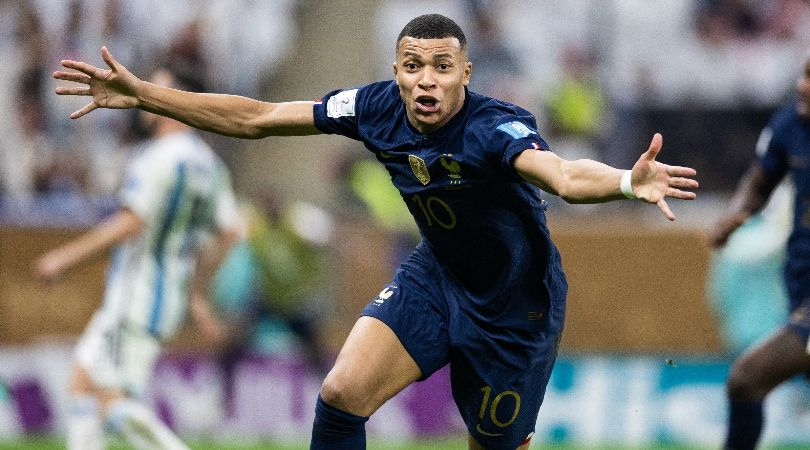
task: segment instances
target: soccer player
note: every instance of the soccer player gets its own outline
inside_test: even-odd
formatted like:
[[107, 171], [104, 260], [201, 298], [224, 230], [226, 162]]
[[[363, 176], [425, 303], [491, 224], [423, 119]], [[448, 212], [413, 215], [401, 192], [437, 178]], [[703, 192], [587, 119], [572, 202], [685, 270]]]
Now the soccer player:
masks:
[[139, 80], [102, 47], [102, 56], [110, 70], [75, 61], [62, 61], [63, 67], [76, 71], [55, 71], [55, 78], [80, 84], [56, 89], [56, 94], [92, 96], [90, 103], [70, 115], [76, 119], [98, 108], [137, 108], [172, 117], [196, 127], [229, 136], [249, 138], [283, 135], [340, 134], [360, 141], [384, 164], [420, 229], [423, 240], [397, 270], [392, 281], [364, 308], [321, 387], [311, 439], [311, 449], [365, 449], [365, 421], [385, 402], [413, 382], [424, 379], [449, 362], [453, 396], [469, 431], [469, 448], [508, 449], [528, 447], [554, 361], [563, 326], [567, 286], [558, 253], [549, 236], [540, 188], [573, 203], [603, 202], [632, 196], [657, 205], [670, 221], [675, 218], [664, 198], [695, 199], [695, 170], [656, 162], [663, 140], [658, 134], [630, 171], [619, 170], [591, 160], [565, 161], [554, 154], [537, 132], [533, 114], [517, 106], [471, 92], [466, 87], [472, 75], [464, 33], [453, 20], [432, 13], [412, 19], [397, 38], [393, 80], [329, 92], [319, 101], [268, 103], [237, 96], [189, 93], [164, 88]]
[[[140, 399], [163, 345], [180, 328], [188, 308], [204, 336], [212, 340], [222, 339], [224, 330], [210, 309], [207, 290], [211, 279], [226, 253], [241, 233], [228, 170], [209, 146], [186, 125], [164, 116], [143, 114], [152, 127], [154, 141], [128, 164], [126, 178], [120, 192], [120, 207], [112, 216], [83, 235], [40, 257], [35, 264], [35, 275], [46, 281], [53, 281], [73, 267], [115, 246], [108, 273], [103, 303], [93, 316], [77, 345], [73, 373], [69, 388], [68, 448], [74, 450], [97, 450], [105, 447], [104, 426], [118, 432], [136, 449], [187, 449], [185, 445]], [[179, 87], [192, 85], [166, 69], [155, 72], [151, 81], [157, 85]]]
[[796, 375], [809, 373], [810, 367], [810, 276], [810, 211], [810, 166], [807, 162], [810, 157], [810, 57], [804, 62], [804, 69], [796, 84], [797, 97], [775, 113], [761, 135], [756, 148], [757, 157], [740, 181], [727, 211], [711, 232], [710, 241], [716, 247], [724, 245], [732, 233], [754, 214], [761, 210], [780, 181], [789, 173], [795, 185], [793, 228], [787, 244], [787, 259], [784, 274], [790, 305], [790, 314], [786, 324], [764, 341], [745, 352], [734, 362], [727, 380], [727, 394], [729, 401], [729, 417], [725, 448], [737, 450], [753, 449], [757, 445], [764, 423], [763, 404], [766, 397], [776, 386]]

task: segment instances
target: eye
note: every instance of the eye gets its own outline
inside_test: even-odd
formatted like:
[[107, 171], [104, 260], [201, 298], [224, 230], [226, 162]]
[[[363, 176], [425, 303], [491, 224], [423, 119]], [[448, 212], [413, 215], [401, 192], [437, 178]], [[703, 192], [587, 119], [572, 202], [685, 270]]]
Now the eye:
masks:
[[445, 71], [445, 70], [449, 70], [452, 66], [450, 64], [446, 63], [440, 63], [438, 66], [439, 69]]
[[418, 66], [417, 65], [416, 63], [411, 62], [409, 63], [405, 63], [404, 66], [407, 70], [416, 70]]

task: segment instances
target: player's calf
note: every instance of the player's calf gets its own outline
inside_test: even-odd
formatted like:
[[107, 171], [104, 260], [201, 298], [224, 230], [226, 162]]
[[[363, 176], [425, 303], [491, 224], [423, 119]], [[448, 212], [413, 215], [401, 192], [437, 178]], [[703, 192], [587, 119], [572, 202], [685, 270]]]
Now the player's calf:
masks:
[[366, 448], [365, 424], [369, 417], [354, 415], [330, 405], [319, 395], [316, 405], [316, 414], [313, 426], [312, 437], [310, 449], [315, 450], [325, 449], [338, 450], [357, 450]]

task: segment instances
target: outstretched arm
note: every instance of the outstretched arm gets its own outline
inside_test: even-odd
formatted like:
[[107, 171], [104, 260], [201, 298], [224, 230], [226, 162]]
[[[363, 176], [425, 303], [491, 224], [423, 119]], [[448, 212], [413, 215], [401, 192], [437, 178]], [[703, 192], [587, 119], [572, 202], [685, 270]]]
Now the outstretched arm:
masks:
[[256, 139], [272, 135], [310, 135], [319, 133], [314, 124], [311, 101], [270, 103], [233, 95], [194, 93], [163, 87], [141, 80], [130, 72], [113, 57], [107, 48], [103, 46], [101, 54], [109, 69], [102, 69], [83, 62], [68, 60], [61, 61], [62, 66], [76, 71], [57, 71], [52, 75], [57, 79], [77, 83], [81, 86], [58, 87], [55, 92], [59, 95], [75, 95], [93, 97], [89, 103], [69, 116], [73, 119], [77, 119], [98, 108], [124, 109], [136, 108], [175, 119], [199, 129], [233, 137]]
[[135, 213], [128, 209], [121, 209], [108, 219], [77, 238], [45, 254], [36, 260], [33, 270], [36, 277], [47, 282], [53, 281], [72, 268], [136, 234], [143, 228], [143, 222]]
[[731, 234], [744, 223], [747, 219], [761, 210], [778, 184], [778, 180], [771, 180], [765, 174], [759, 162], [754, 162], [739, 182], [730, 204], [723, 216], [709, 233], [709, 244], [714, 247], [720, 247], [726, 244]]
[[[626, 198], [619, 186], [623, 171], [592, 160], [565, 160], [550, 152], [530, 149], [522, 152], [515, 160], [514, 166], [521, 177], [543, 189], [559, 196], [570, 203], [597, 203]], [[662, 138], [660, 134], [655, 134], [649, 148], [632, 167], [631, 182], [633, 195], [649, 203], [657, 205], [670, 221], [676, 219], [664, 198], [669, 197], [688, 200], [696, 199], [696, 194], [682, 189], [693, 189], [698, 187], [698, 182], [690, 177], [697, 175], [693, 168], [666, 165], [655, 160], [662, 147]]]

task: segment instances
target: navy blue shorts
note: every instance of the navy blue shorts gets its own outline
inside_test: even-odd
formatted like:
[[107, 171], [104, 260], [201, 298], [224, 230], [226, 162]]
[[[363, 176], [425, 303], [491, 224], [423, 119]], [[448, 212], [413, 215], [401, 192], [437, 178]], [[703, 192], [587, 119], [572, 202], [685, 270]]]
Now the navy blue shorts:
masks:
[[480, 307], [424, 246], [419, 246], [399, 268], [392, 282], [366, 306], [361, 315], [375, 317], [390, 326], [421, 370], [423, 380], [449, 362], [453, 397], [470, 433], [480, 444], [489, 449], [514, 449], [533, 434], [538, 414], [555, 360], [564, 322], [566, 285], [561, 270], [549, 271], [555, 276], [544, 279], [542, 273], [505, 290], [493, 301], [499, 308]]

